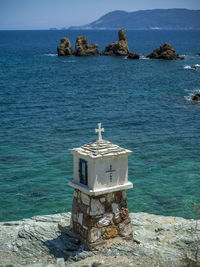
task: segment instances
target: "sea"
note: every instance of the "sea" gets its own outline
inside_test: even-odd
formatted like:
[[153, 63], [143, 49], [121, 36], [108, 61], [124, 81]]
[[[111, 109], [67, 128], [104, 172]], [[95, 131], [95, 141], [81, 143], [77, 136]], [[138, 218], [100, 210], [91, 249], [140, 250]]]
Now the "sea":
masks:
[[[90, 57], [57, 57], [57, 48], [62, 37], [69, 37], [73, 47], [78, 36], [86, 35], [90, 43], [98, 43], [101, 52], [108, 44], [118, 39], [117, 30], [84, 31], [80, 30], [47, 30], [33, 31], [0, 31], [0, 221], [17, 220], [37, 215], [50, 214], [72, 211], [73, 190], [67, 183], [73, 179], [73, 159], [69, 149], [97, 140], [95, 129], [100, 121], [105, 130], [102, 138], [132, 151], [129, 160], [129, 180], [134, 183], [134, 188], [127, 190], [129, 212], [144, 212], [161, 215], [174, 216], [181, 216], [185, 218], [199, 218], [197, 205], [200, 205], [200, 103], [191, 101], [191, 96], [200, 91], [200, 56], [195, 55], [200, 52], [200, 31], [184, 30], [179, 31], [161, 30], [127, 30], [127, 38], [130, 51], [141, 55], [141, 60], [130, 60], [125, 57], [94, 56]], [[184, 56], [184, 60], [171, 61], [146, 59], [145, 56], [165, 42], [170, 42], [178, 54]]]

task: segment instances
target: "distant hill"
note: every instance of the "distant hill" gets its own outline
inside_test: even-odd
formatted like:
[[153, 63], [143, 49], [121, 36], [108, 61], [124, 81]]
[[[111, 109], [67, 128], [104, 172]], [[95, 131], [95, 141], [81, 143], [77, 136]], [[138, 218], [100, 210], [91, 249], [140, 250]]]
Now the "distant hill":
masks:
[[113, 29], [125, 28], [126, 30], [131, 29], [200, 29], [200, 10], [176, 9], [154, 9], [152, 10], [144, 10], [132, 12], [120, 11], [116, 11], [110, 12], [101, 17], [97, 20], [89, 24], [81, 26], [73, 26], [69, 28], [74, 30], [79, 29]]

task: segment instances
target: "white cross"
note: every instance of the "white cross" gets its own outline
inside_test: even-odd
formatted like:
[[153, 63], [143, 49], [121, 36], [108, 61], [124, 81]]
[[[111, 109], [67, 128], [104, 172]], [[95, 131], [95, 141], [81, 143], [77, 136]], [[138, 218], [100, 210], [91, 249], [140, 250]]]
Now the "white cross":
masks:
[[101, 128], [101, 123], [98, 123], [98, 129], [95, 129], [95, 132], [98, 133], [98, 140], [102, 140], [102, 136], [101, 132], [104, 132], [104, 128]]

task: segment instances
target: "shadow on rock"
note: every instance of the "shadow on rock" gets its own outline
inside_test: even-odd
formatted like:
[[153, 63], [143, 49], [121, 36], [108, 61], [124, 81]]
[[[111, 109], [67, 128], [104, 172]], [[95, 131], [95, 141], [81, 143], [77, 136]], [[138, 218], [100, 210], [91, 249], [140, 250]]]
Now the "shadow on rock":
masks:
[[86, 258], [94, 255], [95, 254], [91, 251], [86, 250], [79, 240], [75, 238], [72, 238], [67, 235], [63, 233], [61, 235], [54, 239], [45, 241], [44, 244], [49, 250], [49, 253], [55, 257], [56, 258], [64, 258], [65, 262], [66, 260], [71, 261], [77, 261], [82, 260]]
[[63, 258], [66, 260], [70, 259], [68, 258], [73, 258], [78, 256], [83, 250], [83, 246], [81, 245], [80, 241], [76, 240], [71, 238], [65, 234], [62, 233], [61, 235], [54, 239], [45, 241], [44, 244], [49, 250], [50, 253], [56, 258]]

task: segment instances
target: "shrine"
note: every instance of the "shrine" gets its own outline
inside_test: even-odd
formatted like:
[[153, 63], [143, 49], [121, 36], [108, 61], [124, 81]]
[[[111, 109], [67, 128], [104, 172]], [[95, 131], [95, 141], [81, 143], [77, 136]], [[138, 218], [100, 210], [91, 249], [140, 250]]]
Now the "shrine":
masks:
[[98, 123], [98, 129], [94, 129], [98, 136], [98, 140], [80, 147], [71, 149], [71, 153], [73, 154], [73, 165], [74, 179], [68, 183], [74, 188], [74, 195], [71, 220], [71, 230], [80, 237], [85, 246], [89, 248], [94, 248], [99, 245], [106, 244], [108, 240], [117, 238], [128, 239], [132, 238], [132, 231], [131, 222], [127, 206], [127, 198], [125, 190], [133, 187], [132, 183], [128, 181], [128, 157], [131, 153], [131, 151], [120, 147], [102, 139], [102, 132], [104, 132], [104, 128], [101, 128], [101, 123]]

